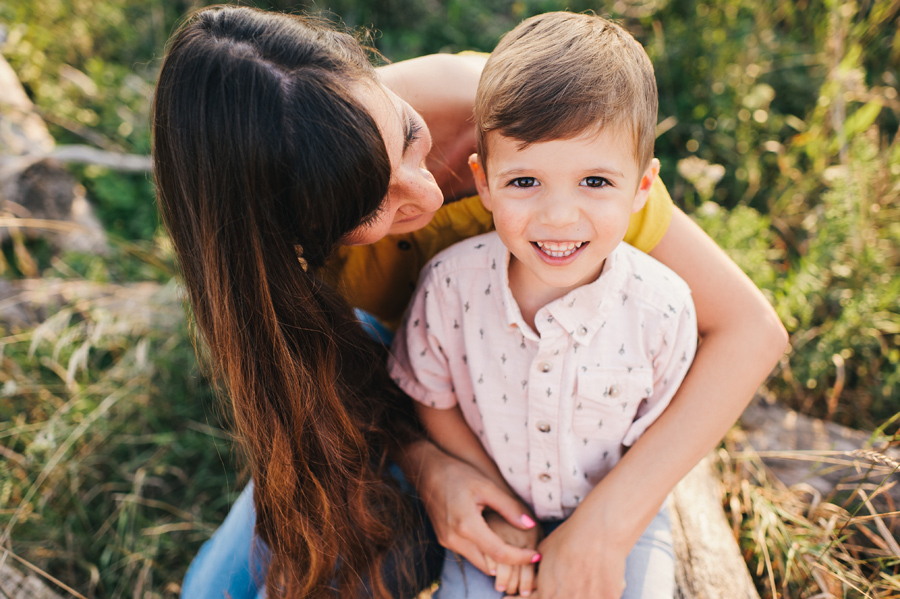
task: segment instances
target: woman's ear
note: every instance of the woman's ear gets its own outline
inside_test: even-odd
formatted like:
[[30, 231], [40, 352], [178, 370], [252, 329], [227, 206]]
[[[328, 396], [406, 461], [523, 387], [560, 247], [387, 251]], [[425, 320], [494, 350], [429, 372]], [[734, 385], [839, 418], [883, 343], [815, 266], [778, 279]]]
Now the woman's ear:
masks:
[[652, 185], [658, 177], [660, 166], [658, 159], [653, 158], [648, 167], [642, 175], [636, 192], [632, 207], [632, 214], [641, 210], [647, 202]]
[[486, 179], [486, 173], [480, 157], [475, 152], [468, 158], [468, 164], [473, 176], [476, 188], [483, 204], [487, 210], [491, 211], [491, 204], [490, 193]]

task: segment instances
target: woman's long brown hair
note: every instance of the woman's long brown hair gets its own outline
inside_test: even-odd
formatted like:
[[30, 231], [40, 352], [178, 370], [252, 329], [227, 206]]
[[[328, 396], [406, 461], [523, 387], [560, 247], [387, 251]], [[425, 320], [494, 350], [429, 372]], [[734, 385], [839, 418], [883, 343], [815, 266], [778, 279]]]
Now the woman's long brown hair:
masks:
[[[171, 38], [158, 83], [154, 105], [154, 168], [160, 208], [175, 247], [198, 328], [231, 399], [235, 433], [249, 456], [257, 515], [256, 530], [272, 551], [266, 584], [268, 597], [390, 597], [385, 581], [385, 557], [403, 535], [405, 502], [395, 487], [384, 481], [385, 456], [392, 443], [406, 443], [417, 435], [408, 402], [388, 378], [381, 361], [347, 303], [315, 275], [341, 237], [375, 215], [387, 193], [391, 165], [377, 125], [351, 93], [352, 86], [375, 78], [365, 55], [353, 37], [305, 18], [236, 7], [218, 7], [193, 14]], [[308, 273], [297, 260], [298, 247], [309, 265]]]

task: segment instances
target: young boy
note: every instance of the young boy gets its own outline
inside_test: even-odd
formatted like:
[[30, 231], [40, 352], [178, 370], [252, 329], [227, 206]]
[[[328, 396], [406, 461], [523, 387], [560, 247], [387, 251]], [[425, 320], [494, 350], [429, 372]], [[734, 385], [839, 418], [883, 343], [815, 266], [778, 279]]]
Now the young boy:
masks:
[[[393, 346], [390, 370], [397, 383], [413, 398], [428, 433], [444, 450], [472, 464], [523, 501], [548, 534], [568, 517], [669, 403], [693, 360], [698, 332], [688, 286], [666, 267], [622, 242], [632, 213], [642, 208], [660, 166], [652, 156], [657, 110], [656, 86], [652, 66], [640, 45], [620, 27], [596, 16], [552, 13], [528, 19], [504, 37], [487, 63], [479, 85], [475, 111], [479, 154], [469, 159], [481, 200], [492, 213], [496, 231], [459, 243], [438, 255], [422, 271], [417, 291]], [[663, 509], [627, 559], [625, 597], [673, 597], [674, 579], [668, 518]], [[438, 598], [530, 595], [535, 577], [534, 568], [489, 564], [497, 573], [494, 581], [468, 564], [458, 566], [448, 557]], [[540, 526], [524, 532], [488, 512], [488, 524], [508, 542], [536, 548]]]

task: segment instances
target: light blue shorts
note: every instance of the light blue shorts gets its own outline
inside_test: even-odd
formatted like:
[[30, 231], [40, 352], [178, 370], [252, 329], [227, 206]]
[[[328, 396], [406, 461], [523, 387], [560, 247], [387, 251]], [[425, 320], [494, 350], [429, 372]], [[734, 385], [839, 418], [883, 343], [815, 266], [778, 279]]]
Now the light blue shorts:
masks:
[[[625, 574], [626, 584], [622, 599], [672, 599], [675, 591], [674, 570], [674, 553], [670, 519], [665, 505], [654, 518], [627, 557]], [[494, 578], [484, 574], [463, 558], [447, 550], [439, 591], [434, 594], [433, 599], [501, 599], [505, 594], [494, 589]], [[543, 523], [545, 534], [551, 533], [562, 521]]]

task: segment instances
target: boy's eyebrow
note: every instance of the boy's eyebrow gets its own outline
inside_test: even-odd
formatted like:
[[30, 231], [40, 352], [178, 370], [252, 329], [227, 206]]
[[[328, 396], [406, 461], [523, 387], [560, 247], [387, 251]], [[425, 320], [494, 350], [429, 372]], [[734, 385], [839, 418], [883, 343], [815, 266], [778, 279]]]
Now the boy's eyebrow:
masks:
[[[616, 178], [624, 178], [625, 175], [620, 171], [613, 168], [602, 166], [596, 167], [584, 170], [584, 176], [599, 175], [603, 175]], [[535, 169], [517, 168], [511, 168], [502, 171], [498, 171], [494, 176], [498, 178], [527, 174], [532, 177], [535, 172]]]

